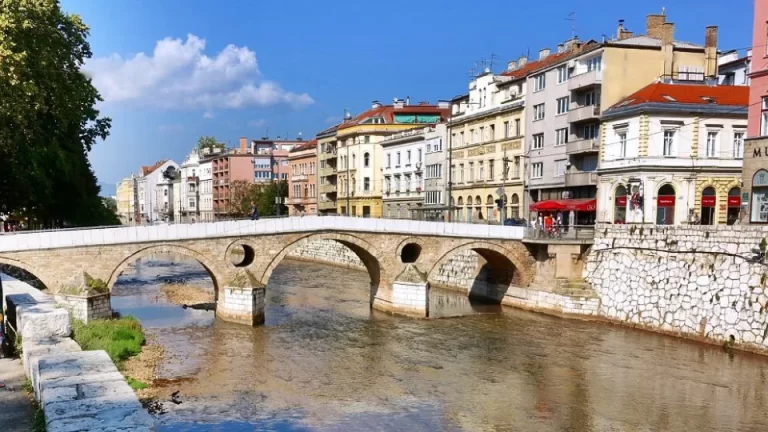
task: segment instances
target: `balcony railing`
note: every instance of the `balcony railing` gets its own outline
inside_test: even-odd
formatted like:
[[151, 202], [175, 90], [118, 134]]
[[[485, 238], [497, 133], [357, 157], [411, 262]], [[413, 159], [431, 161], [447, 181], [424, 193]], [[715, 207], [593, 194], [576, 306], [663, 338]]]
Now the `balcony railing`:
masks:
[[567, 143], [566, 152], [568, 154], [575, 154], [580, 153], [595, 152], [599, 150], [599, 144], [597, 139], [582, 139], [573, 141]]
[[587, 88], [591, 86], [600, 85], [602, 81], [602, 70], [595, 70], [579, 74], [580, 75], [571, 76], [568, 81], [568, 89], [571, 91], [583, 89]]
[[566, 187], [579, 186], [589, 186], [597, 184], [597, 172], [567, 172], [565, 176], [565, 183]]
[[335, 209], [337, 204], [336, 201], [330, 200], [326, 201], [320, 201], [317, 206], [318, 206], [318, 209], [323, 210], [328, 210]]
[[337, 171], [338, 170], [334, 167], [328, 167], [324, 168], [320, 168], [320, 176], [325, 177], [336, 175]]
[[319, 188], [320, 193], [336, 193], [337, 189], [337, 185], [331, 184], [323, 184], [325, 185], [320, 185]]
[[591, 120], [597, 120], [600, 114], [600, 105], [586, 105], [573, 108], [568, 112], [568, 122], [572, 123]]
[[304, 182], [308, 180], [308, 176], [305, 174], [298, 174], [296, 175], [292, 175], [291, 177], [291, 181], [294, 182]]
[[544, 229], [540, 227], [526, 227], [524, 235], [524, 242], [533, 243], [538, 243], [555, 244], [559, 243], [568, 244], [591, 244], [594, 240], [595, 229], [593, 225], [585, 226], [562, 226], [558, 228]]

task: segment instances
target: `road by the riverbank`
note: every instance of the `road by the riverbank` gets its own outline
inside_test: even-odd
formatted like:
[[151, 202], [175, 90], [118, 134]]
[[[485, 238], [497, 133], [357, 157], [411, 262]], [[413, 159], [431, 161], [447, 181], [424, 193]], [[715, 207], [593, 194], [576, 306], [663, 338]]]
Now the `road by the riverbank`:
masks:
[[0, 383], [5, 385], [0, 391], [0, 422], [3, 432], [26, 432], [32, 430], [34, 408], [24, 387], [25, 380], [25, 376], [22, 364], [20, 359], [0, 359]]

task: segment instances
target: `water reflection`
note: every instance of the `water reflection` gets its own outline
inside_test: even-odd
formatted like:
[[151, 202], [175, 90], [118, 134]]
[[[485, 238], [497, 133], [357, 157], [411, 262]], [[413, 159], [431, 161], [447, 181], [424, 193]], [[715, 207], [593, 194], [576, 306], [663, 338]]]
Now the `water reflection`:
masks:
[[193, 380], [165, 390], [181, 392], [182, 405], [166, 404], [170, 412], [161, 418], [163, 430], [275, 430], [279, 431], [334, 430], [601, 431], [767, 431], [766, 358], [740, 354], [729, 360], [719, 349], [644, 332], [593, 323], [563, 320], [509, 309], [474, 305], [451, 293], [432, 291], [430, 310], [443, 316], [468, 315], [461, 318], [426, 320], [400, 319], [369, 310], [366, 273], [327, 266], [286, 261], [273, 272], [268, 289], [265, 326], [251, 328], [213, 320], [212, 313], [167, 306], [158, 292], [158, 279], [181, 276], [208, 277], [188, 264], [139, 266], [119, 281], [113, 303], [118, 310], [147, 312], [142, 319], [171, 355], [160, 368], [164, 377], [194, 376]]

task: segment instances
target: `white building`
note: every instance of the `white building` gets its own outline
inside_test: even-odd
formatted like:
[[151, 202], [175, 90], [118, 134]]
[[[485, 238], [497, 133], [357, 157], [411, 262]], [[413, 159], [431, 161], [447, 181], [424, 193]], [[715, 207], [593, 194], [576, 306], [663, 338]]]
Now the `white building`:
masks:
[[653, 83], [628, 97], [604, 112], [602, 127], [603, 132], [598, 176], [597, 220], [601, 222], [620, 223], [681, 224], [689, 223], [714, 224], [732, 224], [738, 219], [741, 203], [739, 199], [742, 159], [747, 122], [748, 86], [713, 86], [701, 84]]
[[411, 218], [418, 216], [413, 211], [419, 211], [424, 204], [424, 174], [425, 134], [430, 128], [419, 127], [391, 135], [380, 142], [383, 150], [383, 209], [383, 218]]
[[198, 150], [194, 149], [182, 163], [180, 167], [181, 172], [177, 196], [179, 205], [175, 207], [177, 215], [176, 220], [182, 222], [195, 222], [200, 220], [200, 159]]
[[198, 168], [199, 178], [198, 193], [199, 211], [200, 214], [199, 219], [201, 221], [214, 221], [213, 196], [212, 163], [210, 159], [205, 160], [200, 160]]
[[738, 51], [733, 50], [721, 54], [718, 58], [718, 84], [723, 85], [741, 85], [748, 86], [750, 83], [749, 74], [751, 71], [751, 60], [752, 52], [750, 49], [744, 57], [739, 57]]
[[163, 173], [167, 168], [172, 166], [176, 169], [179, 169], [178, 165], [171, 160], [160, 161], [151, 166], [142, 166], [140, 170], [141, 176], [137, 181], [139, 211], [142, 224], [150, 224], [162, 219], [159, 216], [157, 212], [156, 191], [157, 184], [161, 181]]
[[180, 180], [180, 172], [177, 166], [169, 166], [162, 170], [161, 175], [156, 184], [154, 200], [153, 201], [153, 209], [157, 215], [157, 221], [169, 222], [179, 221], [175, 217], [177, 210], [180, 206], [180, 196], [179, 192]]

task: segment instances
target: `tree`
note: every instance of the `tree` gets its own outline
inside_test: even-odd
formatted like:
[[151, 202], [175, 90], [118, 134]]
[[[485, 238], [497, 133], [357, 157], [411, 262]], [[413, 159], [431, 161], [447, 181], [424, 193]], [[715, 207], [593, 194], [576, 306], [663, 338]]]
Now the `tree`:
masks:
[[214, 137], [210, 136], [201, 136], [198, 140], [198, 149], [202, 151], [206, 149], [211, 152], [215, 149], [223, 150], [225, 147], [223, 143], [217, 141]]
[[[236, 180], [231, 183], [230, 196], [228, 213], [232, 216], [237, 217], [243, 217], [251, 214], [253, 205], [259, 202], [259, 196], [261, 192], [261, 188], [257, 185], [244, 180]], [[259, 208], [259, 213], [261, 214], [261, 208]]]
[[31, 224], [47, 226], [107, 224], [118, 221], [104, 206], [99, 196], [100, 189], [87, 156], [98, 139], [107, 139], [112, 120], [100, 116], [94, 105], [102, 100], [90, 79], [81, 72], [82, 65], [92, 55], [87, 38], [89, 30], [79, 16], [62, 13], [58, 0], [0, 0], [0, 110], [0, 212], [20, 214]]

